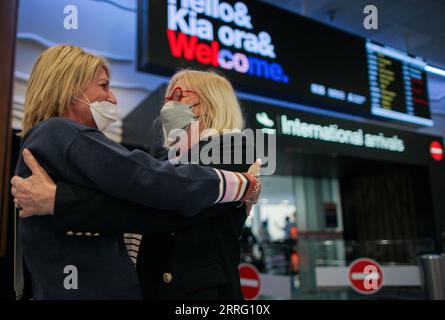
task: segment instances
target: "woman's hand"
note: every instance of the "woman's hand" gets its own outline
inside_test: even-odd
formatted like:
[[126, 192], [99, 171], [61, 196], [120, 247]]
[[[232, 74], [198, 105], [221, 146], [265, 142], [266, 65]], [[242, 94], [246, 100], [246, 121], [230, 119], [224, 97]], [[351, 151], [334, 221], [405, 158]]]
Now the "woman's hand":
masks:
[[261, 159], [257, 159], [254, 164], [252, 164], [249, 168], [247, 173], [248, 173], [255, 177], [256, 179], [254, 190], [251, 196], [246, 200], [244, 202], [246, 206], [246, 214], [249, 215], [254, 204], [258, 202], [262, 189], [262, 185], [260, 179], [259, 180], [260, 171], [262, 163]]
[[257, 159], [249, 168], [247, 172], [252, 175], [256, 177], [259, 177], [261, 167], [262, 163], [261, 159]]
[[35, 215], [44, 215], [53, 214], [56, 194], [56, 185], [47, 173], [40, 165], [28, 149], [24, 149], [23, 154], [23, 158], [26, 164], [33, 174], [26, 179], [24, 179], [18, 176], [14, 176], [11, 180], [12, 187], [11, 192], [14, 197], [15, 206], [20, 209], [19, 214], [20, 217], [29, 217]]

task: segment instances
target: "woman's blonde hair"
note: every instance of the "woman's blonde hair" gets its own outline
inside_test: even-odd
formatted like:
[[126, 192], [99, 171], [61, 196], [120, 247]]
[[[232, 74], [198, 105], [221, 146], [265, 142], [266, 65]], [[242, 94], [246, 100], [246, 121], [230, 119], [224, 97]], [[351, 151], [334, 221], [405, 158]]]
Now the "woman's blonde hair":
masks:
[[201, 127], [203, 130], [212, 129], [220, 133], [225, 129], [237, 129], [242, 130], [244, 127], [244, 121], [239, 103], [236, 97], [235, 92], [230, 82], [222, 76], [212, 71], [201, 71], [186, 69], [176, 73], [170, 81], [167, 90], [167, 96], [171, 93], [179, 80], [184, 80], [188, 85], [190, 90], [197, 91], [200, 97], [201, 107]]
[[72, 102], [73, 97], [78, 97], [92, 80], [100, 68], [103, 68], [109, 77], [109, 69], [106, 62], [103, 58], [88, 53], [78, 47], [70, 45], [57, 45], [46, 50], [39, 56], [34, 65], [27, 86], [24, 110], [24, 118], [20, 135], [23, 136], [32, 127], [42, 121], [55, 117], [59, 117], [65, 112]]

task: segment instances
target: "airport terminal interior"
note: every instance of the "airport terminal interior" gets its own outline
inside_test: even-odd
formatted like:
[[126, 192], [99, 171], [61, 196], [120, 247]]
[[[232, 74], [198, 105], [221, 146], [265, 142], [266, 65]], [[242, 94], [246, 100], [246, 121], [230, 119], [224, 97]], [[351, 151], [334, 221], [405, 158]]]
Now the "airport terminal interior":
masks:
[[[243, 111], [246, 127], [262, 133], [266, 141], [272, 142], [262, 155], [267, 167], [261, 177], [263, 193], [247, 219], [240, 238], [241, 256], [240, 265], [241, 285], [246, 299], [272, 300], [445, 299], [445, 161], [443, 155], [445, 129], [445, 2], [441, 0], [376, 1], [368, 8], [369, 1], [323, 0], [204, 1], [130, 0], [5, 0], [17, 4], [17, 19], [13, 19], [14, 5], [2, 7], [13, 11], [0, 15], [15, 25], [11, 54], [14, 64], [11, 69], [11, 97], [0, 102], [10, 110], [0, 116], [11, 138], [2, 151], [2, 176], [0, 228], [0, 299], [13, 299], [14, 207], [9, 184], [20, 150], [19, 132], [23, 121], [26, 88], [34, 62], [43, 51], [57, 44], [69, 43], [106, 58], [112, 72], [110, 87], [118, 100], [119, 119], [104, 132], [106, 136], [128, 148], [144, 150], [154, 155], [160, 146], [154, 122], [158, 118], [169, 79], [178, 68], [217, 69], [232, 82]], [[362, 257], [376, 266], [377, 287], [366, 286], [363, 270], [352, 271]], [[248, 266], [254, 273], [243, 272], [241, 266]], [[0, 88], [0, 96], [10, 97]], [[0, 67], [8, 64], [1, 59]]]

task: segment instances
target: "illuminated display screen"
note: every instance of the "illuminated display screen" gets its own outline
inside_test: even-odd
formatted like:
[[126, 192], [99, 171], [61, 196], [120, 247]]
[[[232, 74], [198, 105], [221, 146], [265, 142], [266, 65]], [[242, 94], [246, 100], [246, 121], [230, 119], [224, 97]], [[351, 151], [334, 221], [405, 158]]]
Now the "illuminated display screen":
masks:
[[[244, 91], [306, 104], [321, 108], [368, 117], [383, 117], [425, 125], [431, 123], [426, 92], [424, 71], [419, 79], [417, 64], [392, 58], [395, 62], [386, 71], [373, 65], [384, 53], [376, 51], [363, 39], [258, 1], [216, 0], [159, 0], [155, 1], [141, 0], [139, 4], [138, 31], [138, 70], [170, 76], [179, 68], [217, 69], [229, 78], [238, 90]], [[392, 72], [394, 79], [386, 88], [381, 87]], [[408, 92], [412, 95], [407, 100], [404, 92]], [[410, 90], [406, 89], [405, 82], [410, 84]], [[406, 76], [412, 80], [403, 82]], [[391, 96], [395, 91], [397, 96]]]
[[318, 155], [331, 154], [371, 159], [422, 164], [430, 164], [444, 161], [443, 138], [416, 133], [406, 130], [400, 130], [372, 124], [322, 116], [304, 111], [277, 107], [273, 105], [245, 100], [241, 100], [246, 116], [247, 127], [255, 129], [261, 129], [264, 133], [276, 135], [277, 145], [277, 150], [305, 150], [301, 153], [313, 153]]
[[426, 74], [424, 70], [426, 65], [422, 60], [408, 56], [401, 52], [376, 45], [370, 42], [366, 43], [370, 87], [371, 103], [371, 110], [372, 114], [379, 116], [397, 119], [404, 121], [426, 125], [432, 125], [426, 84]]

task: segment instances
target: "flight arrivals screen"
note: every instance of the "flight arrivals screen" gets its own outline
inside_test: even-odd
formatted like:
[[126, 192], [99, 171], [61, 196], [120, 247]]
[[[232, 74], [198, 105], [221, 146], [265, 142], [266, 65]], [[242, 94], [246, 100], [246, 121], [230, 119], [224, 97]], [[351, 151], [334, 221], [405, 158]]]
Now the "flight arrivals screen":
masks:
[[380, 46], [368, 41], [366, 44], [371, 102], [371, 112], [375, 115], [425, 125], [432, 125], [428, 99], [425, 68], [426, 65], [424, 61], [408, 56], [402, 52], [392, 49]]
[[259, 1], [221, 0], [140, 0], [138, 10], [138, 70], [170, 76], [179, 68], [215, 69], [226, 76], [234, 85], [237, 90], [301, 103], [320, 108], [372, 118], [389, 119], [421, 125], [431, 125], [425, 75], [423, 62], [404, 53], [395, 53], [388, 49], [369, 42], [364, 39], [308, 19]]

